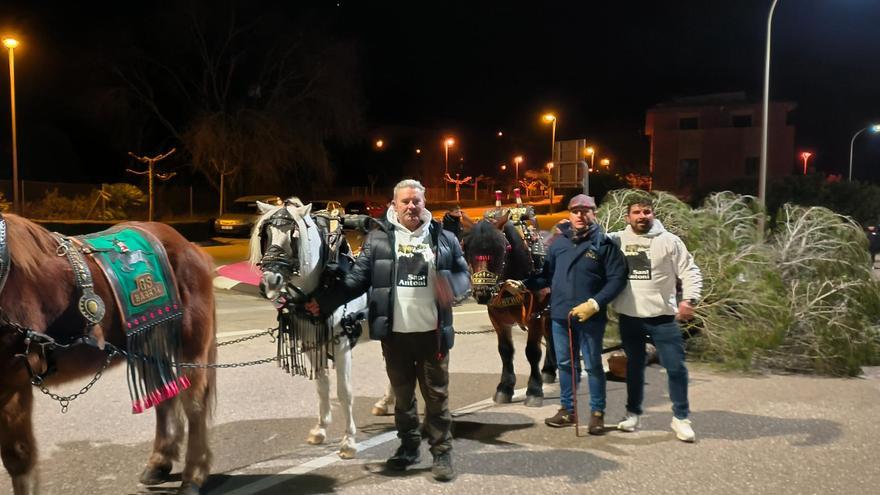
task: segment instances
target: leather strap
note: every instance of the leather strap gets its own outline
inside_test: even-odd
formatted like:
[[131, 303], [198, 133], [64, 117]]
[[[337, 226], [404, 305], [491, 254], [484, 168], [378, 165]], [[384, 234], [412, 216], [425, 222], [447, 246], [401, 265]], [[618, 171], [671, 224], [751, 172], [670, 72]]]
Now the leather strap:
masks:
[[79, 310], [85, 319], [89, 322], [89, 326], [97, 325], [104, 317], [106, 309], [103, 300], [95, 293], [93, 279], [87, 264], [78, 247], [72, 240], [57, 233], [52, 233], [59, 244], [56, 254], [60, 256], [66, 256], [74, 272], [74, 278], [81, 295], [78, 305]]

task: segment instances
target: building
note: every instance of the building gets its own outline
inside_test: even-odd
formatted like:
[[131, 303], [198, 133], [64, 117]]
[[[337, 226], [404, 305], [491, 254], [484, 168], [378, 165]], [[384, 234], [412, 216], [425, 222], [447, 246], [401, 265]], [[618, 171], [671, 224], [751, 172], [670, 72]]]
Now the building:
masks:
[[[746, 189], [753, 193], [757, 191], [761, 142], [761, 104], [748, 101], [744, 92], [681, 98], [656, 105], [647, 111], [645, 133], [650, 139], [650, 167], [654, 189], [673, 192], [683, 197], [689, 197], [699, 192], [745, 185], [753, 178], [755, 187]], [[794, 128], [790, 123], [790, 112], [797, 106], [791, 102], [770, 102], [769, 112], [768, 165], [768, 183], [774, 179], [791, 175], [796, 161], [794, 146]]]

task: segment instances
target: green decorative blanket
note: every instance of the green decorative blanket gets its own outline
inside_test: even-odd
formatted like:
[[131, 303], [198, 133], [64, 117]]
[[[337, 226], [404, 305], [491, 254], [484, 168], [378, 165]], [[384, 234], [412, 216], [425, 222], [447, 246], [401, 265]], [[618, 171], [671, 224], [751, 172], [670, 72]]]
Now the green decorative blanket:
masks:
[[122, 315], [123, 325], [127, 332], [128, 376], [133, 412], [138, 413], [176, 395], [190, 385], [185, 376], [179, 376], [178, 359], [182, 307], [172, 271], [164, 247], [154, 236], [143, 230], [129, 226], [112, 228], [102, 232], [76, 237], [83, 247], [83, 252], [90, 254], [98, 264], [113, 290], [115, 300]]

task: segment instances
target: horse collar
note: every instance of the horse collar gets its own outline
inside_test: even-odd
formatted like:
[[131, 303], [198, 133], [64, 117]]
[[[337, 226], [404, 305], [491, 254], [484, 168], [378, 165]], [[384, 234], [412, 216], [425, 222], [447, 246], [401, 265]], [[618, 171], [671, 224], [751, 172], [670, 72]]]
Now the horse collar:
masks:
[[94, 290], [93, 278], [86, 262], [79, 249], [72, 240], [57, 233], [52, 233], [59, 244], [56, 254], [60, 256], [66, 256], [74, 273], [74, 279], [81, 294], [78, 304], [79, 309], [83, 317], [89, 322], [89, 326], [97, 325], [103, 319], [106, 310], [104, 302]]

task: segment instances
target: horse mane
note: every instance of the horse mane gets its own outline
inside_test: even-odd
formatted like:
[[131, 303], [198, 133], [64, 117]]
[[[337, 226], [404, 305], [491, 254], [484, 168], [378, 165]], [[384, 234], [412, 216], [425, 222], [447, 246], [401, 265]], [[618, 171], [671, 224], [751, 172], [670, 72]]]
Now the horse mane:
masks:
[[506, 222], [503, 226], [502, 230], [511, 247], [510, 251], [507, 254], [508, 258], [505, 272], [503, 276], [508, 279], [522, 279], [528, 277], [532, 268], [533, 264], [531, 253], [524, 239], [520, 234], [518, 229], [510, 222]]
[[46, 255], [50, 253], [54, 254], [58, 247], [58, 243], [48, 230], [39, 225], [19, 216], [12, 214], [3, 214], [7, 224], [7, 240], [10, 253], [11, 264], [23, 272], [26, 277], [34, 279], [40, 276]]

